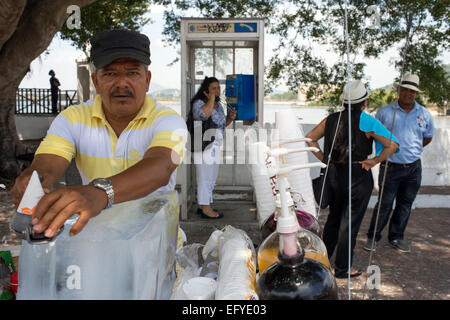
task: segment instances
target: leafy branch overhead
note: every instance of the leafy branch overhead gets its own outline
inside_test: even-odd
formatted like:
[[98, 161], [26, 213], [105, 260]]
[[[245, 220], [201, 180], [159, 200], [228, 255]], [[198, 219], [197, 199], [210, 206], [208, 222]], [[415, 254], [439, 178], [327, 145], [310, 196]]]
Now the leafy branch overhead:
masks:
[[[0, 15], [0, 71], [0, 127], [0, 176], [9, 179], [13, 179], [21, 172], [21, 167], [16, 158], [18, 154], [29, 152], [26, 146], [19, 140], [14, 120], [16, 91], [25, 75], [29, 72], [31, 62], [45, 52], [55, 35], [62, 30], [60, 36], [64, 39], [70, 39], [74, 45], [81, 49], [86, 49], [86, 41], [94, 34], [102, 30], [122, 27], [136, 29], [149, 21], [144, 17], [150, 7], [151, 2], [146, 0], [59, 0], [2, 0], [1, 4], [2, 8]], [[81, 22], [80, 29], [68, 29], [66, 23], [70, 15], [67, 10], [71, 5], [81, 9]]]
[[[293, 90], [300, 86], [309, 88], [307, 94], [309, 98], [320, 98], [331, 91], [334, 95], [334, 103], [339, 104], [338, 96], [346, 79], [346, 44], [344, 34], [344, 12], [345, 2], [341, 0], [238, 0], [218, 0], [214, 1], [155, 1], [168, 7], [164, 13], [165, 25], [163, 33], [168, 44], [177, 47], [180, 39], [180, 17], [189, 16], [214, 18], [229, 17], [266, 17], [266, 28], [271, 34], [279, 36], [279, 42], [266, 69], [266, 88], [270, 89], [281, 82]], [[393, 48], [397, 53], [392, 65], [400, 77], [401, 70], [418, 74], [421, 79], [421, 84], [430, 102], [443, 106], [448, 106], [450, 92], [449, 81], [439, 57], [449, 48], [449, 14], [450, 0], [349, 0], [348, 17], [348, 27], [350, 43], [350, 60], [352, 64], [351, 76], [356, 79], [366, 77], [370, 85], [370, 75], [364, 72], [365, 67], [364, 58], [377, 58]], [[323, 57], [317, 53], [318, 46], [325, 46], [339, 57], [329, 66]]]
[[141, 0], [105, 0], [101, 1], [97, 1], [88, 6], [82, 8], [81, 13], [82, 21], [81, 28], [68, 28], [67, 24], [64, 24], [59, 35], [62, 39], [71, 41], [73, 45], [85, 52], [88, 41], [92, 36], [105, 30], [122, 28], [134, 30], [139, 30], [144, 25], [152, 21], [144, 16], [150, 9], [150, 2]]

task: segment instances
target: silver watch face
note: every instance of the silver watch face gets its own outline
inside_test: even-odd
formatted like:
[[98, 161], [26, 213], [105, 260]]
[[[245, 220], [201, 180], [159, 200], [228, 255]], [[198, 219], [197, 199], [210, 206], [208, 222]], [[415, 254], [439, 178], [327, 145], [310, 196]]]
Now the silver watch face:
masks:
[[114, 192], [112, 184], [110, 180], [105, 178], [97, 178], [92, 181], [94, 186], [103, 190], [106, 192], [108, 198], [108, 202], [106, 208], [110, 208], [114, 202]]
[[111, 185], [111, 183], [108, 179], [104, 178], [96, 178], [98, 179], [94, 179], [93, 184], [94, 182], [94, 185], [98, 186], [102, 186], [107, 187]]

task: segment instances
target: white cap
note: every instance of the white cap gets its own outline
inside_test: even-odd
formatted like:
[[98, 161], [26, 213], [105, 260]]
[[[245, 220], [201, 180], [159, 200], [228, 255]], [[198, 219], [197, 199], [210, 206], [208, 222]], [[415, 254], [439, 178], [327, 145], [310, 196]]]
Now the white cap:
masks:
[[39, 179], [37, 171], [33, 171], [32, 175], [30, 179], [27, 187], [24, 193], [21, 201], [18, 207], [17, 211], [23, 214], [29, 214], [31, 215], [34, 211], [36, 206], [40, 200], [44, 195], [43, 189]]
[[295, 216], [294, 215], [290, 215], [288, 216], [279, 216], [277, 219], [277, 232], [281, 234], [287, 234], [297, 232], [299, 229], [298, 222]]

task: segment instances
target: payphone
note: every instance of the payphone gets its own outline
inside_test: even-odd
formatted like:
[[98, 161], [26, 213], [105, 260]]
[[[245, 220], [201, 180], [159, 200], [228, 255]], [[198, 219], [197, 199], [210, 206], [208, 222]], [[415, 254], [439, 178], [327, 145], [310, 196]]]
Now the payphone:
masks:
[[233, 108], [237, 111], [237, 115], [236, 120], [255, 120], [255, 88], [254, 84], [255, 80], [254, 75], [240, 74], [234, 74], [232, 75], [227, 75], [226, 80], [226, 85], [225, 92], [226, 100], [227, 104]]

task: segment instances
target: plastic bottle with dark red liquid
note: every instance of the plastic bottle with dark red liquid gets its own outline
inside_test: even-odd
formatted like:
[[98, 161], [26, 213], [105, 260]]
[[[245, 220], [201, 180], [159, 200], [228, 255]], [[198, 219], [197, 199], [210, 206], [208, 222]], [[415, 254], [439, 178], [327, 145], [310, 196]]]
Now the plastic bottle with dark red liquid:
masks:
[[[330, 269], [330, 264], [327, 251], [324, 243], [318, 236], [311, 232], [301, 228], [297, 233], [297, 240], [301, 246], [306, 258], [309, 259], [314, 260], [321, 263]], [[279, 245], [279, 240], [280, 234], [275, 231], [262, 242], [258, 249], [258, 264], [259, 272], [262, 273], [269, 266], [278, 261]]]
[[329, 269], [319, 262], [310, 259], [304, 258], [304, 253], [298, 244], [298, 249], [295, 255], [287, 255], [281, 247], [278, 256], [279, 261], [268, 267], [261, 275], [257, 283], [257, 292], [260, 300], [281, 300], [285, 299], [300, 300], [338, 300], [338, 295], [337, 286], [334, 277]]
[[[316, 218], [311, 214], [307, 212], [300, 210], [295, 209], [294, 211], [298, 222], [300, 226], [304, 229], [312, 232], [320, 237], [320, 226]], [[262, 225], [260, 229], [261, 239], [263, 240], [267, 238], [270, 234], [276, 230], [276, 212], [272, 213]]]
[[[295, 210], [294, 202], [289, 192], [285, 192], [285, 197], [287, 206], [287, 210], [293, 221], [292, 222], [298, 224], [297, 235], [297, 240], [301, 246], [305, 254], [305, 258], [315, 260], [330, 268], [328, 254], [325, 245], [319, 236], [315, 233], [309, 230], [313, 225], [317, 225], [318, 231], [318, 223], [314, 216], [304, 211]], [[261, 236], [262, 242], [258, 249], [258, 264], [259, 272], [262, 273], [270, 265], [278, 261], [278, 256], [280, 239], [280, 235], [276, 230], [277, 226], [277, 222], [282, 216], [282, 206], [279, 192], [275, 201], [276, 205], [275, 213], [266, 220], [261, 229]], [[274, 230], [268, 235], [265, 234]]]

